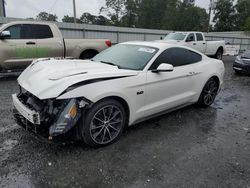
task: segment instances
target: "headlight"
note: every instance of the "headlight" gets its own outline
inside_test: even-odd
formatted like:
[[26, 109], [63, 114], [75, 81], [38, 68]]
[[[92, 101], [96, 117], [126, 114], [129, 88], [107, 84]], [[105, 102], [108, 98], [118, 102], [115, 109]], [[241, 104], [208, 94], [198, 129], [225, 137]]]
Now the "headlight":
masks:
[[237, 56], [235, 60], [235, 62], [240, 64], [244, 64], [244, 63], [241, 58], [241, 56]]
[[55, 123], [51, 126], [49, 130], [49, 134], [52, 136], [57, 136], [57, 135], [65, 133], [71, 129], [77, 122], [81, 116], [81, 111], [79, 107], [78, 100], [76, 99], [71, 99], [59, 115], [58, 118]]

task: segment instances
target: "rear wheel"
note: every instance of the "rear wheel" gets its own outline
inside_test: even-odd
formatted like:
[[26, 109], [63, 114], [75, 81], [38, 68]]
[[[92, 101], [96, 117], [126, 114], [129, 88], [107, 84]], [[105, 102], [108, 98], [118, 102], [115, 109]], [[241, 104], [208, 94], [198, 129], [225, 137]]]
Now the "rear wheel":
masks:
[[217, 51], [215, 56], [216, 58], [217, 59], [222, 60], [223, 54], [223, 50], [222, 49], [218, 49], [218, 51]]
[[200, 96], [198, 103], [200, 106], [207, 107], [211, 105], [214, 101], [216, 97], [219, 87], [219, 84], [215, 78], [210, 78], [205, 85]]
[[123, 131], [125, 125], [126, 119], [126, 113], [123, 106], [118, 102], [115, 100], [111, 99], [107, 99], [99, 102], [92, 107], [86, 114], [85, 118], [82, 122], [81, 129], [83, 140], [89, 145], [93, 147], [99, 147], [107, 145], [112, 143], [119, 139]]
[[79, 58], [80, 59], [90, 59], [94, 57], [94, 56], [98, 54], [99, 53], [93, 50], [88, 50], [83, 52], [82, 52]]

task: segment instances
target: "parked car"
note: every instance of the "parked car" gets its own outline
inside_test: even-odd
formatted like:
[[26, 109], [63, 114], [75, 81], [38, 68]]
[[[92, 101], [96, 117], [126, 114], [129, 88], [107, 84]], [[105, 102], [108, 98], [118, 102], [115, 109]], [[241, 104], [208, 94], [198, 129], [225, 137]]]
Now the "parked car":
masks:
[[240, 74], [244, 72], [249, 73], [250, 73], [250, 50], [246, 50], [245, 52], [238, 56], [237, 56], [233, 65], [233, 68], [236, 73]]
[[24, 21], [20, 21], [18, 22], [13, 22], [5, 24], [0, 27], [0, 72], [5, 72], [11, 70], [17, 70], [26, 68], [34, 59], [45, 57], [63, 57], [81, 59], [86, 59], [91, 58], [103, 50], [111, 46], [111, 41], [103, 39], [64, 39], [60, 31], [57, 26], [53, 23], [44, 22]]
[[177, 44], [186, 46], [197, 50], [209, 56], [214, 57], [221, 60], [224, 52], [225, 50], [225, 41], [206, 41], [204, 34], [201, 32], [175, 32], [167, 35], [163, 40], [164, 41]]
[[91, 146], [96, 147], [104, 146], [117, 140], [121, 135], [125, 127], [185, 106], [196, 103], [206, 107], [212, 104], [223, 83], [224, 65], [221, 60], [212, 59], [193, 49], [173, 44], [154, 42], [126, 42], [114, 46], [100, 53], [91, 60], [39, 60], [35, 61], [22, 73], [18, 79], [20, 87], [20, 93], [12, 95], [14, 107], [14, 115], [17, 122], [26, 129], [42, 135], [50, 140], [66, 133], [74, 127], [77, 129], [81, 139]]

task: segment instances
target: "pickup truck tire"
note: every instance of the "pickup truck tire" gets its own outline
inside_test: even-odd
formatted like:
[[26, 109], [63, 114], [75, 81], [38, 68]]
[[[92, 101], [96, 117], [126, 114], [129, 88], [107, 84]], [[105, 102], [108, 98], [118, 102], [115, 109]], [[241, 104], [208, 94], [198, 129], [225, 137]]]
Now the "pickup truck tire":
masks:
[[223, 49], [219, 48], [216, 53], [215, 56], [216, 59], [222, 60], [223, 53]]
[[94, 50], [85, 50], [87, 51], [83, 51], [80, 56], [79, 59], [90, 59], [94, 57], [94, 56], [98, 54], [98, 52]]

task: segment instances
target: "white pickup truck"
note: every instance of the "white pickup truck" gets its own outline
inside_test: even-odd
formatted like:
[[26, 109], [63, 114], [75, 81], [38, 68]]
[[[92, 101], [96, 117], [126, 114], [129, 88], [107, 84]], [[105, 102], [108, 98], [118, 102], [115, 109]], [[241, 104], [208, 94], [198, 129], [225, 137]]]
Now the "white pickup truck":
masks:
[[16, 22], [12, 22], [5, 24], [0, 27], [0, 72], [4, 72], [17, 71], [21, 70], [25, 68], [35, 59], [40, 58], [61, 57], [66, 58], [83, 59], [87, 59], [91, 58], [103, 50], [111, 46], [111, 41], [108, 39], [64, 39], [60, 31], [57, 26], [53, 23], [44, 22], [26, 21], [20, 21]]
[[201, 32], [175, 32], [167, 35], [162, 41], [172, 43], [183, 45], [194, 49], [199, 51], [209, 56], [210, 56], [214, 57], [218, 59], [222, 59], [222, 56], [225, 50], [225, 41], [206, 41], [204, 34]]

